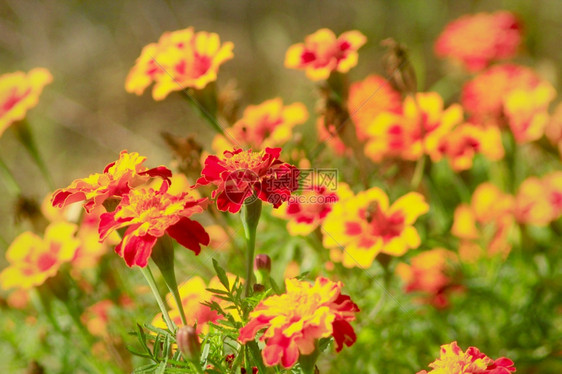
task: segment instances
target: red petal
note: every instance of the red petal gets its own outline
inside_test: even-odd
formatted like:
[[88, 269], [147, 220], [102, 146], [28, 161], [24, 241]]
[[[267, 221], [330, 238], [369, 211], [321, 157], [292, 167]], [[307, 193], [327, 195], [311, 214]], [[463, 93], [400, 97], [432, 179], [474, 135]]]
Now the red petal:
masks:
[[341, 320], [337, 320], [332, 323], [333, 329], [333, 336], [335, 340], [336, 344], [336, 350], [338, 353], [342, 349], [344, 344], [348, 346], [348, 347], [354, 344], [356, 340], [356, 335], [351, 325], [347, 321]]
[[137, 173], [140, 175], [148, 174], [151, 177], [161, 177], [162, 179], [167, 180], [170, 185], [171, 183], [170, 179], [172, 176], [172, 171], [167, 168], [163, 166], [159, 166], [159, 167], [154, 168], [141, 172]]
[[129, 235], [125, 233], [123, 241], [121, 244], [123, 257], [126, 263], [130, 267], [136, 265], [140, 267], [146, 267], [154, 245], [157, 239], [158, 238], [148, 235], [141, 236]]
[[201, 224], [196, 221], [191, 220], [187, 218], [183, 218], [174, 225], [169, 227], [166, 232], [180, 244], [191, 250], [197, 255], [200, 253], [201, 249], [200, 244], [208, 245], [210, 241], [210, 237]]

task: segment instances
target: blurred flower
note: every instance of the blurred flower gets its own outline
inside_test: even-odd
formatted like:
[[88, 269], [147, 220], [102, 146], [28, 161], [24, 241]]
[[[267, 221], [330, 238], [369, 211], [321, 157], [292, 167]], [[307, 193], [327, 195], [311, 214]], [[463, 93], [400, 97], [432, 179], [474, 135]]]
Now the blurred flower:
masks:
[[[507, 374], [517, 371], [512, 361], [504, 357], [494, 360], [482, 353], [475, 347], [470, 347], [464, 352], [459, 348], [456, 341], [449, 344], [441, 345], [440, 357], [432, 363], [427, 365], [434, 369], [428, 373], [441, 374]], [[420, 374], [427, 374], [427, 371], [424, 370], [417, 373]]]
[[265, 347], [262, 352], [264, 363], [268, 366], [273, 366], [280, 363], [284, 368], [290, 368], [296, 363], [300, 355], [310, 355], [316, 350], [316, 341], [321, 338], [334, 337], [336, 344], [336, 352], [340, 351], [344, 344], [350, 346], [356, 341], [356, 335], [349, 322], [353, 321], [359, 309], [351, 300], [349, 296], [340, 294], [343, 286], [341, 282], [333, 282], [326, 278], [318, 277], [313, 285], [307, 282], [294, 279], [285, 279], [286, 294], [271, 296], [261, 302], [250, 314], [250, 321], [240, 330], [239, 341], [243, 343], [253, 340], [258, 332], [262, 329], [266, 329], [260, 339], [265, 342]]
[[558, 148], [558, 152], [562, 157], [562, 103], [559, 103], [555, 108], [553, 113], [550, 118], [546, 126], [545, 130], [545, 134], [547, 138], [551, 143], [553, 145]]
[[224, 245], [231, 240], [226, 230], [231, 231], [230, 227], [225, 228], [220, 225], [210, 225], [205, 227], [205, 229], [208, 233], [210, 237], [210, 242], [208, 246], [213, 249], [218, 250], [225, 250], [230, 247]]
[[461, 101], [464, 108], [470, 116], [470, 122], [483, 126], [509, 127], [518, 142], [524, 142], [536, 139], [542, 135], [547, 122], [546, 108], [554, 96], [554, 88], [547, 82], [543, 80], [532, 70], [526, 67], [510, 64], [503, 64], [490, 67], [465, 84], [462, 91]]
[[49, 225], [46, 230], [43, 239], [32, 232], [25, 232], [16, 237], [6, 252], [6, 258], [10, 265], [0, 273], [0, 286], [4, 289], [14, 288], [27, 289], [43, 284], [47, 279], [56, 275], [61, 265], [72, 260], [80, 243], [74, 236], [77, 229], [76, 225], [64, 222], [57, 222]]
[[[193, 276], [187, 281], [181, 284], [178, 288], [182, 305], [186, 315], [186, 321], [189, 326], [197, 325], [196, 334], [206, 334], [209, 330], [209, 322], [214, 322], [224, 318], [204, 303], [215, 301], [223, 307], [228, 307], [229, 303], [224, 300], [217, 297], [212, 292], [207, 290], [207, 288], [225, 290], [217, 277], [212, 278], [208, 286], [200, 276]], [[183, 326], [181, 319], [179, 309], [171, 293], [165, 297], [170, 308], [169, 315], [177, 326]], [[152, 325], [166, 329], [166, 325], [162, 317], [161, 312], [153, 318]], [[234, 283], [236, 276], [226, 273], [230, 284]], [[237, 312], [233, 310], [229, 310], [237, 320], [240, 318]]]
[[507, 118], [509, 126], [517, 143], [523, 143], [533, 141], [541, 138], [547, 125], [549, 120], [548, 107], [550, 103], [556, 96], [556, 91], [548, 82], [542, 82], [533, 89], [516, 89], [510, 92], [504, 99], [504, 111]]
[[308, 112], [305, 106], [301, 103], [295, 103], [290, 105], [284, 106], [281, 98], [277, 98], [266, 101], [259, 105], [250, 106], [246, 108], [241, 119], [228, 129], [229, 138], [219, 134], [215, 136], [212, 146], [215, 153], [221, 153], [233, 147], [230, 140], [234, 138], [239, 146], [253, 148], [261, 148], [279, 146], [283, 145], [292, 138], [292, 130], [294, 126], [304, 123], [308, 118]]
[[430, 154], [437, 152], [442, 139], [449, 134], [452, 129], [463, 120], [463, 112], [460, 105], [454, 104], [446, 109], [443, 108], [443, 100], [436, 92], [416, 94], [415, 99], [409, 95], [404, 101], [402, 114], [384, 112], [375, 117], [366, 130], [369, 138], [364, 151], [373, 161], [378, 162], [385, 157], [398, 157], [408, 160], [417, 160], [424, 154]]
[[295, 236], [300, 235], [305, 236], [311, 233], [322, 224], [326, 216], [332, 209], [333, 204], [338, 201], [337, 194], [324, 186], [314, 186], [313, 188], [305, 189], [300, 195], [294, 195], [283, 205], [277, 210], [273, 212], [273, 215], [282, 218], [288, 219], [287, 225], [287, 229], [291, 235]]
[[400, 93], [395, 90], [386, 79], [380, 76], [372, 74], [367, 77], [363, 80], [352, 84], [349, 89], [349, 94], [347, 102], [347, 109], [356, 127], [356, 133], [359, 140], [364, 142], [368, 137], [366, 130], [375, 117], [383, 112], [389, 112], [399, 114], [402, 110], [402, 99]]
[[48, 84], [52, 82], [53, 78], [51, 74], [47, 69], [41, 68], [35, 68], [26, 73], [21, 71], [5, 74], [0, 76], [0, 136], [2, 136], [3, 132], [14, 122], [24, 119], [28, 110], [37, 105], [39, 97], [44, 87]]
[[284, 272], [283, 277], [285, 279], [290, 278], [294, 278], [298, 276], [299, 276], [301, 268], [299, 262], [295, 261], [296, 260], [291, 260], [287, 265]]
[[[333, 206], [332, 211], [326, 218], [323, 227], [326, 234], [324, 238], [324, 246], [328, 248], [335, 248], [331, 251], [332, 261], [341, 262], [346, 267], [356, 267], [369, 268], [377, 254], [382, 252], [394, 256], [401, 256], [409, 249], [417, 248], [420, 244], [420, 238], [413, 224], [419, 216], [428, 212], [429, 206], [421, 194], [413, 192], [406, 194], [390, 205], [387, 195], [380, 189], [376, 187], [360, 192], [356, 196], [345, 183], [340, 183], [338, 190], [339, 201]], [[338, 251], [342, 258], [337, 258]]]
[[114, 197], [121, 197], [129, 192], [133, 188], [147, 182], [152, 177], [160, 177], [164, 179], [169, 179], [172, 175], [170, 170], [163, 166], [149, 169], [141, 165], [147, 159], [134, 152], [129, 154], [126, 150], [122, 150], [118, 160], [107, 165], [102, 174], [97, 173], [93, 174], [86, 178], [74, 180], [69, 187], [56, 190], [52, 197], [52, 205], [60, 208], [72, 203], [86, 200], [84, 207], [87, 211], [91, 211], [94, 207], [102, 205], [108, 199]]
[[114, 302], [110, 300], [106, 299], [97, 302], [86, 309], [81, 318], [82, 322], [88, 330], [92, 335], [97, 336], [104, 338], [108, 337], [108, 332], [109, 314]]
[[411, 265], [404, 263], [399, 263], [396, 268], [396, 272], [402, 279], [405, 283], [405, 292], [420, 292], [425, 295], [423, 301], [428, 302], [439, 308], [444, 308], [448, 306], [448, 294], [455, 286], [451, 277], [452, 265], [456, 260], [456, 255], [452, 252], [442, 248], [436, 248], [431, 250], [422, 252], [411, 259]]
[[435, 44], [435, 52], [437, 56], [450, 58], [461, 64], [468, 70], [472, 72], [480, 70], [486, 67], [493, 61], [515, 57], [522, 38], [521, 25], [517, 18], [512, 13], [505, 11], [499, 11], [494, 13], [481, 13], [463, 16], [449, 23], [438, 38]]
[[[463, 249], [472, 251], [483, 248], [487, 248], [487, 255], [494, 255], [499, 253], [506, 257], [512, 247], [507, 240], [509, 231], [513, 224], [513, 215], [514, 201], [512, 196], [504, 193], [495, 186], [490, 183], [483, 183], [477, 187], [473, 194], [470, 204], [461, 204], [455, 209], [453, 225], [450, 232], [455, 236], [461, 239], [461, 245]], [[463, 260], [467, 261], [480, 257], [473, 253], [466, 251], [459, 251]], [[472, 245], [465, 245], [465, 243], [472, 243]]]
[[234, 213], [238, 212], [246, 199], [255, 196], [263, 201], [272, 203], [276, 209], [298, 188], [298, 169], [278, 159], [282, 148], [267, 148], [261, 152], [244, 151], [239, 148], [232, 151], [225, 151], [222, 157], [211, 155], [207, 157], [202, 175], [197, 181], [197, 186], [212, 184], [218, 187], [213, 191], [212, 196], [216, 201], [218, 210]]
[[562, 215], [562, 172], [558, 171], [546, 175], [542, 178], [530, 177], [524, 180], [519, 187], [515, 199], [515, 206], [514, 213], [517, 220], [520, 223], [542, 226], [545, 226]]
[[457, 126], [446, 136], [442, 138], [438, 147], [430, 155], [433, 162], [437, 162], [444, 157], [448, 160], [452, 168], [456, 171], [469, 170], [472, 166], [474, 157], [477, 153], [481, 153], [487, 158], [494, 161], [499, 160], [504, 157], [504, 151], [501, 139], [501, 134], [498, 128], [490, 126], [484, 127], [468, 123], [464, 123]]
[[103, 240], [114, 230], [127, 227], [122, 240], [117, 246], [115, 250], [125, 261], [130, 268], [134, 265], [145, 267], [150, 256], [157, 239], [167, 234], [185, 247], [191, 250], [197, 255], [201, 249], [200, 244], [207, 245], [210, 239], [201, 224], [188, 218], [193, 214], [203, 212], [206, 199], [199, 199], [194, 197], [190, 190], [174, 196], [168, 192], [168, 181], [163, 181], [159, 191], [145, 186], [130, 190], [128, 194], [124, 195], [120, 203], [114, 211], [102, 214], [99, 229], [100, 239]]
[[345, 32], [336, 38], [335, 34], [329, 29], [323, 28], [310, 35], [305, 38], [305, 42], [293, 45], [287, 50], [285, 58], [285, 67], [293, 69], [305, 70], [308, 78], [315, 81], [328, 79], [331, 73], [335, 71], [346, 73], [357, 64], [358, 58], [357, 50], [366, 43], [366, 37], [358, 31], [351, 31]]
[[220, 65], [233, 57], [232, 50], [235, 46], [230, 42], [226, 42], [221, 45], [219, 35], [215, 33], [210, 33], [203, 31], [195, 33], [192, 27], [185, 29], [164, 33], [157, 43], [151, 43], [144, 47], [134, 66], [129, 73], [126, 80], [125, 87], [127, 92], [141, 95], [151, 83], [155, 83], [152, 92], [153, 100], [163, 100], [170, 92], [183, 90], [187, 88], [203, 89], [207, 84], [216, 80], [218, 71]]
[[321, 144], [327, 144], [334, 151], [336, 155], [341, 156], [345, 155], [348, 150], [346, 146], [343, 142], [338, 135], [339, 128], [333, 123], [326, 123], [325, 116], [319, 116], [316, 122], [316, 126], [318, 133], [318, 142]]

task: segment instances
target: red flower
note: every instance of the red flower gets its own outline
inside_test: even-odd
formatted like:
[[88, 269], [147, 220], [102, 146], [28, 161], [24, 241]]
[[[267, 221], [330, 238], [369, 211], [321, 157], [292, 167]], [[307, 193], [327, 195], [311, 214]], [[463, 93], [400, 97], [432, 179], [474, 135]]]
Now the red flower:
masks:
[[166, 234], [177, 240], [180, 244], [198, 254], [201, 250], [200, 245], [208, 245], [211, 240], [201, 224], [188, 218], [193, 214], [203, 211], [205, 199], [197, 199], [187, 191], [177, 195], [173, 195], [167, 192], [169, 186], [168, 182], [163, 181], [159, 191], [145, 186], [130, 190], [128, 194], [124, 196], [115, 211], [102, 214], [99, 229], [100, 239], [104, 240], [113, 230], [129, 226], [115, 250], [126, 262], [129, 267], [135, 265], [145, 267], [158, 238]]
[[53, 195], [52, 200], [52, 205], [61, 208], [69, 204], [80, 201], [86, 201], [84, 208], [89, 212], [94, 208], [103, 204], [106, 199], [113, 197], [120, 197], [128, 193], [130, 189], [145, 183], [152, 177], [160, 177], [169, 181], [172, 174], [170, 170], [163, 166], [149, 169], [141, 165], [146, 159], [135, 152], [129, 153], [124, 149], [120, 154], [118, 160], [107, 165], [102, 174], [97, 173], [85, 178], [74, 180], [69, 187], [57, 190]]
[[216, 199], [218, 209], [222, 211], [228, 211], [232, 213], [238, 212], [246, 199], [255, 196], [263, 201], [272, 203], [276, 209], [298, 188], [298, 178], [299, 172], [297, 168], [278, 159], [282, 148], [267, 148], [262, 152], [243, 151], [239, 148], [232, 151], [224, 151], [222, 159], [214, 155], [208, 156], [201, 176], [197, 181], [196, 186], [214, 184], [218, 188], [212, 193], [212, 197]]

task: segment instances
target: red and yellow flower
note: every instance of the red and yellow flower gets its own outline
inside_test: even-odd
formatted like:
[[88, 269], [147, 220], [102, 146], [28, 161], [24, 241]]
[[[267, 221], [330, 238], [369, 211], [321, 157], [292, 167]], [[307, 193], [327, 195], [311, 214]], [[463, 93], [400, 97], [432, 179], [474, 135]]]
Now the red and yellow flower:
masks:
[[172, 175], [171, 171], [163, 166], [149, 169], [142, 165], [146, 159], [135, 152], [129, 153], [125, 150], [121, 152], [118, 160], [107, 165], [102, 173], [92, 174], [86, 178], [74, 180], [69, 187], [55, 191], [52, 198], [52, 205], [60, 208], [72, 203], [80, 201], [85, 201], [84, 207], [88, 212], [98, 206], [103, 205], [104, 201], [110, 198], [120, 198], [127, 193], [133, 188], [146, 183], [153, 177], [160, 177], [168, 180]]
[[274, 98], [276, 99], [268, 100], [259, 105], [249, 106], [244, 110], [243, 117], [228, 129], [229, 138], [218, 134], [213, 141], [213, 150], [217, 153], [221, 153], [233, 147], [231, 143], [230, 138], [235, 139], [238, 145], [255, 149], [268, 147], [281, 146], [291, 139], [294, 126], [304, 123], [308, 118], [308, 112], [305, 106], [301, 103], [295, 103], [284, 106], [281, 98]]
[[351, 84], [347, 103], [347, 109], [356, 127], [356, 133], [359, 140], [364, 142], [368, 137], [366, 130], [373, 120], [373, 119], [383, 112], [389, 112], [398, 114], [402, 112], [402, 99], [400, 93], [394, 89], [386, 79], [380, 76], [374, 74], [368, 76], [362, 81]]
[[201, 244], [208, 245], [211, 240], [201, 224], [188, 218], [193, 214], [202, 212], [206, 204], [206, 199], [197, 199], [190, 190], [177, 195], [168, 193], [168, 181], [163, 181], [159, 190], [144, 186], [130, 190], [128, 194], [123, 196], [121, 202], [114, 211], [102, 214], [99, 229], [100, 240], [103, 240], [116, 229], [127, 227], [121, 242], [116, 246], [115, 250], [125, 261], [130, 268], [134, 265], [145, 267], [156, 243], [157, 239], [167, 234], [178, 242], [198, 255], [201, 249]]
[[141, 95], [150, 84], [154, 83], [152, 94], [154, 100], [163, 100], [170, 92], [183, 90], [187, 88], [203, 89], [207, 84], [216, 80], [219, 67], [224, 62], [233, 58], [232, 50], [234, 46], [232, 42], [226, 42], [221, 45], [219, 34], [204, 32], [194, 32], [194, 28], [190, 27], [185, 29], [164, 33], [157, 43], [151, 43], [144, 47], [134, 66], [129, 73], [126, 80], [125, 87], [127, 92]]
[[290, 234], [294, 236], [300, 235], [305, 236], [311, 233], [322, 224], [325, 218], [332, 209], [333, 204], [337, 202], [338, 198], [336, 193], [330, 190], [325, 186], [313, 186], [313, 188], [304, 190], [301, 194], [291, 196], [288, 201], [272, 214], [282, 218], [288, 219], [287, 228]]
[[530, 177], [523, 181], [519, 188], [515, 197], [515, 204], [514, 213], [517, 221], [521, 223], [541, 226], [545, 226], [562, 215], [562, 172], [558, 171], [546, 175], [542, 178], [534, 177]]
[[468, 70], [474, 72], [487, 67], [491, 62], [515, 56], [522, 39], [520, 22], [512, 13], [505, 11], [499, 11], [494, 13], [480, 13], [472, 15], [466, 15], [448, 24], [438, 38], [435, 44], [435, 52], [437, 56], [449, 58], [454, 61], [461, 64]]
[[352, 302], [349, 296], [340, 294], [343, 286], [341, 282], [333, 282], [326, 278], [320, 277], [313, 284], [295, 279], [285, 279], [286, 294], [271, 296], [261, 302], [250, 314], [250, 322], [240, 330], [239, 341], [243, 343], [253, 340], [260, 330], [265, 329], [262, 336], [258, 339], [265, 342], [265, 347], [262, 351], [264, 362], [267, 366], [273, 366], [279, 364], [286, 368], [292, 367], [298, 360], [300, 355], [309, 355], [315, 352], [317, 339], [333, 337], [336, 343], [336, 352], [340, 351], [344, 345], [351, 346], [356, 340], [356, 335], [350, 323], [355, 319], [355, 314], [360, 311], [356, 304]]
[[[504, 357], [494, 360], [479, 351], [477, 347], [469, 347], [464, 353], [456, 341], [449, 344], [442, 345], [440, 351], [440, 357], [427, 366], [433, 369], [428, 373], [439, 374], [507, 374], [516, 371], [514, 364], [510, 359]], [[428, 374], [427, 370], [422, 370], [416, 374]]]
[[487, 248], [487, 255], [501, 254], [506, 257], [511, 248], [508, 238], [514, 220], [513, 216], [514, 200], [512, 196], [503, 192], [491, 183], [483, 183], [477, 187], [473, 194], [470, 204], [461, 204], [455, 209], [453, 225], [451, 231], [453, 235], [462, 240], [459, 250], [460, 255], [463, 260], [471, 260], [479, 258], [483, 253], [483, 248]]
[[77, 226], [73, 224], [64, 222], [57, 222], [49, 225], [45, 231], [43, 239], [32, 232], [25, 232], [19, 235], [12, 243], [5, 254], [10, 265], [0, 273], [0, 286], [4, 289], [15, 288], [28, 289], [43, 284], [47, 279], [56, 275], [62, 264], [69, 262], [73, 259], [80, 243], [75, 237]]
[[404, 101], [402, 113], [384, 112], [375, 117], [366, 130], [369, 137], [364, 151], [374, 162], [379, 162], [386, 157], [398, 157], [408, 160], [417, 160], [424, 154], [430, 154], [437, 152], [442, 140], [448, 135], [453, 128], [463, 120], [463, 112], [460, 105], [454, 104], [445, 109], [442, 98], [435, 92], [416, 94], [415, 99], [409, 95]]
[[0, 136], [14, 122], [24, 119], [28, 110], [37, 105], [41, 92], [46, 85], [52, 82], [53, 78], [51, 74], [47, 69], [41, 68], [36, 68], [26, 73], [21, 71], [5, 74], [0, 77]]
[[202, 175], [197, 181], [197, 185], [206, 185], [211, 184], [218, 187], [212, 192], [212, 198], [216, 199], [218, 210], [234, 213], [238, 212], [247, 198], [254, 196], [266, 202], [271, 202], [276, 209], [298, 188], [298, 169], [278, 159], [282, 148], [267, 148], [262, 152], [244, 151], [239, 148], [232, 151], [225, 151], [222, 157], [211, 155], [206, 158]]
[[413, 226], [419, 216], [429, 211], [429, 206], [421, 194], [413, 192], [406, 194], [390, 205], [387, 195], [379, 188], [375, 187], [354, 195], [347, 185], [341, 183], [338, 190], [339, 201], [333, 206], [332, 211], [326, 218], [323, 227], [325, 233], [323, 242], [325, 247], [331, 248], [331, 256], [333, 261], [340, 262], [346, 267], [356, 267], [369, 268], [377, 254], [382, 252], [394, 256], [401, 256], [410, 249], [418, 248], [421, 241], [417, 231]]
[[545, 129], [545, 134], [547, 138], [553, 146], [557, 147], [560, 154], [562, 157], [562, 103], [559, 103], [555, 108], [553, 113], [550, 118]]
[[421, 292], [424, 296], [422, 301], [430, 303], [436, 307], [443, 308], [448, 306], [448, 292], [455, 288], [454, 282], [451, 276], [452, 270], [452, 266], [456, 260], [456, 255], [451, 251], [441, 248], [437, 248], [423, 252], [411, 259], [411, 264], [399, 263], [396, 268], [396, 272], [405, 283], [404, 291], [408, 293], [413, 292]]
[[342, 73], [346, 73], [358, 63], [358, 55], [357, 50], [366, 43], [366, 37], [358, 31], [354, 30], [345, 32], [338, 37], [329, 29], [323, 28], [310, 35], [305, 38], [305, 42], [293, 45], [287, 50], [285, 58], [285, 67], [293, 69], [305, 70], [308, 78], [315, 81], [328, 79], [331, 73], [335, 71]]

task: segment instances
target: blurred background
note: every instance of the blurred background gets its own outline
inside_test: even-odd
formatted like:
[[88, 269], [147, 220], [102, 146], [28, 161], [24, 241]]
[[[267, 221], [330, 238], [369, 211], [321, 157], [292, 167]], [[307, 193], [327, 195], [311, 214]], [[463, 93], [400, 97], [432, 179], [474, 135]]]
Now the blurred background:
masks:
[[[303, 101], [314, 114], [315, 84], [307, 80], [302, 72], [283, 68], [284, 54], [290, 45], [302, 41], [305, 36], [325, 26], [337, 34], [355, 28], [367, 36], [368, 42], [360, 51], [359, 65], [350, 72], [351, 79], [358, 80], [373, 72], [382, 74], [381, 59], [385, 49], [378, 44], [384, 38], [393, 37], [407, 46], [420, 83], [420, 90], [443, 89], [438, 81], [444, 74], [444, 64], [433, 56], [433, 42], [446, 23], [466, 13], [507, 9], [519, 15], [525, 30], [524, 49], [516, 61], [533, 66], [556, 86], [560, 86], [556, 73], [561, 67], [562, 57], [557, 30], [562, 29], [562, 3], [558, 0], [527, 1], [523, 0], [462, 1], [428, 0], [362, 1], [294, 1], [271, 2], [239, 0], [210, 2], [206, 1], [54, 1], [2, 0], [0, 6], [0, 74], [43, 66], [52, 72], [55, 81], [46, 87], [36, 108], [29, 111], [27, 117], [57, 187], [66, 186], [74, 179], [99, 171], [124, 148], [148, 156], [148, 166], [169, 163], [171, 155], [159, 132], [166, 131], [179, 136], [195, 133], [203, 144], [209, 144], [213, 134], [182, 97], [173, 94], [161, 102], [154, 102], [148, 91], [141, 97], [124, 92], [125, 77], [146, 44], [157, 41], [162, 33], [188, 27], [218, 33], [223, 41], [233, 41], [235, 58], [221, 66], [217, 84], [219, 88], [235, 84], [241, 96], [241, 108], [278, 96], [288, 103]], [[35, 165], [18, 142], [14, 131], [7, 130], [0, 140], [0, 156], [15, 175], [25, 195], [41, 200], [50, 192]], [[0, 245], [3, 249], [25, 227], [14, 227], [13, 208], [15, 200], [0, 182]], [[312, 114], [307, 125], [313, 126], [315, 118]]]

